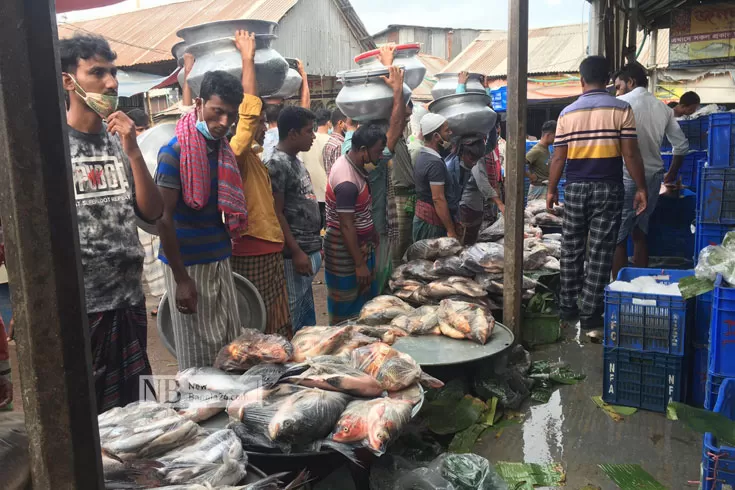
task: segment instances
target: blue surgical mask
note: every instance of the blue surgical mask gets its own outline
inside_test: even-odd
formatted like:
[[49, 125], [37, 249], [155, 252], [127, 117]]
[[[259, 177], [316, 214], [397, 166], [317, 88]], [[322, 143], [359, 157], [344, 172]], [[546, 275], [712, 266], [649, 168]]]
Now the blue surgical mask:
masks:
[[196, 129], [208, 140], [216, 140], [216, 138], [212, 136], [205, 121], [199, 119], [196, 123]]
[[333, 132], [333, 129], [331, 128], [328, 129], [328, 133], [330, 136]]

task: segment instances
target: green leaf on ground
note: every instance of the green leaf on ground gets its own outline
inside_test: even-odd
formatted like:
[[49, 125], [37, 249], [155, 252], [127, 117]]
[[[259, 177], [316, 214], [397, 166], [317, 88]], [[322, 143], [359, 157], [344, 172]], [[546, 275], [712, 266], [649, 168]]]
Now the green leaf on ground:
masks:
[[735, 445], [735, 422], [720, 414], [705, 409], [701, 409], [677, 402], [670, 402], [667, 408], [667, 417], [671, 420], [679, 420], [695, 431], [702, 434], [709, 432], [722, 444]]
[[622, 464], [617, 465], [613, 464], [602, 464], [598, 467], [622, 490], [664, 490], [667, 488], [653, 478], [654, 477], [644, 470], [640, 465]]
[[479, 418], [481, 414], [487, 410], [487, 405], [480, 400], [469, 395], [465, 395], [460, 401], [448, 403], [444, 400], [437, 400], [429, 404], [426, 421], [429, 429], [436, 434], [442, 435], [453, 434], [465, 430], [476, 422]]
[[523, 483], [527, 485], [535, 486], [554, 487], [558, 486], [564, 483], [566, 478], [563, 468], [560, 464], [546, 464], [526, 463], [498, 462], [495, 466], [497, 473], [513, 488], [528, 488], [523, 486], [519, 487], [515, 485]]
[[455, 434], [447, 450], [452, 453], [471, 453], [479, 437], [485, 430], [487, 426], [477, 423], [479, 424], [474, 424], [468, 428]]
[[610, 405], [603, 401], [601, 396], [592, 396], [591, 398], [595, 404], [605, 412], [609, 416], [615, 421], [621, 421], [623, 416], [630, 416], [637, 412], [637, 409], [632, 407], [627, 407], [615, 405]]

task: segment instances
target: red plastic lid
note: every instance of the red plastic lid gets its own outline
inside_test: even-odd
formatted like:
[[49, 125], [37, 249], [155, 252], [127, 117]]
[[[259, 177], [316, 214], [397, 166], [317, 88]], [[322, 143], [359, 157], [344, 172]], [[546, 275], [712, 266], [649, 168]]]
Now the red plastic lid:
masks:
[[[354, 60], [356, 63], [365, 59], [378, 55], [380, 51], [379, 49], [375, 49], [361, 54], [355, 57]], [[396, 51], [414, 49], [420, 49], [420, 43], [410, 43], [406, 44], [396, 45]]]

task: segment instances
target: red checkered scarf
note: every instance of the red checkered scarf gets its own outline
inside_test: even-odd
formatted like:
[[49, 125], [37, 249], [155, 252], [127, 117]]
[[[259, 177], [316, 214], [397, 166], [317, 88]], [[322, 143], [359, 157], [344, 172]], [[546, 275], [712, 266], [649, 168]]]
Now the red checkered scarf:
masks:
[[[202, 209], [209, 202], [211, 184], [210, 169], [205, 138], [196, 128], [197, 117], [196, 112], [192, 111], [181, 118], [176, 127], [176, 135], [181, 148], [180, 157], [180, 174], [183, 198], [186, 205], [196, 210]], [[239, 237], [246, 230], [248, 222], [248, 216], [245, 199], [242, 187], [242, 178], [232, 149], [226, 138], [221, 138], [218, 157], [218, 210], [224, 214], [228, 230], [231, 236]]]

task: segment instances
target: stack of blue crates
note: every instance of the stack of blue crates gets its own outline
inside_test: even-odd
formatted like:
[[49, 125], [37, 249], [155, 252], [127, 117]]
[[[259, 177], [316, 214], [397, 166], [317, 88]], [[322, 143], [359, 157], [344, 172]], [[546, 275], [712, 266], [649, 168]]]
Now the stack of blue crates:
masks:
[[711, 320], [709, 334], [709, 354], [707, 378], [704, 407], [710, 410], [714, 409], [720, 387], [724, 379], [735, 378], [735, 288], [731, 287], [723, 280], [722, 276], [718, 275], [712, 296]]
[[[607, 403], [664, 412], [670, 401], [685, 401], [687, 391], [689, 330], [694, 321], [695, 302], [676, 296], [614, 291], [608, 286], [605, 292], [605, 325], [603, 387], [603, 399]], [[618, 280], [629, 281], [642, 276], [652, 276], [661, 284], [677, 283], [683, 278], [693, 275], [693, 271], [626, 268], [619, 271]]]
[[[705, 433], [703, 440], [701, 490], [720, 490], [735, 487], [735, 447], [729, 446], [723, 441], [718, 441], [713, 433]], [[713, 410], [731, 420], [735, 420], [735, 379], [725, 379], [722, 384], [717, 396], [716, 403]]]

